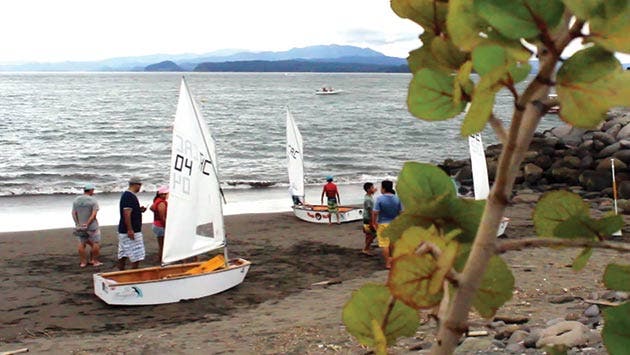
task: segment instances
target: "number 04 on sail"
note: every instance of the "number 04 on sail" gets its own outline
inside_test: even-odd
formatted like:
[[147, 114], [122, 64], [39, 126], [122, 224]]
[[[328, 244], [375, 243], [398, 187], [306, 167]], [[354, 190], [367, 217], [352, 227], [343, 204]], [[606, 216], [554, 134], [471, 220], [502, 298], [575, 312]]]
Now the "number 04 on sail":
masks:
[[223, 219], [221, 194], [214, 140], [188, 88], [186, 81], [182, 80], [173, 130], [170, 175], [170, 186], [169, 208], [164, 240], [163, 263], [171, 263], [217, 249], [223, 248], [224, 253], [216, 256], [208, 261], [123, 271], [93, 274], [94, 293], [108, 304], [119, 305], [148, 305], [178, 302], [182, 300], [200, 298], [224, 291], [242, 283], [250, 267], [250, 262], [239, 258], [227, 261], [226, 236]]

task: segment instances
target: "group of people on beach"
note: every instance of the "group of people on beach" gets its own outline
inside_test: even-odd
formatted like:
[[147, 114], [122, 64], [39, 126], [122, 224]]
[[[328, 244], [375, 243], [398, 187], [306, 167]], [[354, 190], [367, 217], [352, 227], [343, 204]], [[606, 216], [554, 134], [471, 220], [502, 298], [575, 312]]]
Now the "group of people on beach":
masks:
[[[138, 268], [141, 261], [145, 259], [145, 248], [142, 230], [142, 215], [146, 210], [146, 206], [141, 206], [137, 197], [142, 185], [142, 180], [138, 177], [131, 177], [128, 182], [128, 189], [123, 192], [120, 199], [119, 208], [120, 219], [118, 226], [118, 270], [124, 270], [128, 260], [132, 269]], [[78, 240], [78, 249], [81, 269], [90, 264], [97, 267], [103, 264], [99, 261], [101, 234], [97, 218], [99, 207], [97, 200], [93, 197], [95, 186], [89, 183], [84, 186], [84, 192], [73, 201], [72, 214], [75, 225], [74, 234]], [[164, 233], [166, 224], [169, 190], [168, 186], [162, 186], [157, 191], [150, 209], [154, 215], [152, 229], [158, 243], [158, 256], [161, 261], [163, 249]]]
[[[385, 237], [384, 232], [391, 222], [402, 212], [403, 208], [402, 204], [393, 187], [393, 182], [389, 180], [382, 180], [380, 194], [374, 202], [374, 195], [377, 190], [373, 183], [369, 182], [364, 183], [363, 188], [366, 193], [364, 197], [363, 206], [363, 230], [365, 237], [365, 243], [361, 253], [370, 256], [374, 256], [370, 250], [375, 237], [377, 239], [378, 247], [382, 248], [382, 253], [385, 263], [386, 268], [391, 268], [392, 252], [389, 238]], [[328, 216], [329, 224], [332, 224], [332, 214], [336, 215], [337, 224], [341, 223], [338, 206], [340, 202], [339, 188], [334, 184], [332, 175], [325, 178], [327, 182], [323, 187], [320, 201], [323, 205], [323, 197], [327, 197]], [[294, 195], [294, 204], [296, 199]]]
[[[374, 201], [374, 195], [377, 190], [373, 183], [367, 181], [363, 187], [365, 194], [363, 204], [363, 232], [365, 236], [365, 243], [361, 253], [369, 256], [373, 255], [370, 249], [375, 238], [381, 250], [387, 268], [391, 268], [391, 247], [389, 239], [383, 234], [388, 225], [401, 213], [403, 208], [390, 180], [382, 180], [381, 185], [381, 194]], [[145, 248], [142, 230], [142, 214], [148, 209], [139, 203], [137, 196], [142, 186], [142, 180], [138, 177], [133, 177], [128, 180], [128, 189], [121, 194], [119, 206], [118, 243], [118, 270], [125, 270], [128, 261], [132, 269], [136, 269], [145, 258]], [[75, 225], [74, 234], [78, 240], [78, 250], [81, 269], [90, 264], [97, 267], [103, 264], [99, 261], [101, 234], [97, 218], [99, 204], [94, 196], [95, 184], [84, 184], [83, 194], [73, 200], [72, 215]], [[158, 259], [162, 258], [164, 238], [167, 217], [169, 186], [162, 186], [157, 191], [150, 209], [154, 215], [152, 229], [158, 244]], [[327, 201], [329, 224], [332, 224], [332, 215], [336, 216], [337, 225], [341, 223], [339, 212], [340, 197], [339, 190], [332, 177], [328, 175], [321, 196], [321, 204], [326, 195]], [[294, 203], [301, 204], [301, 200], [293, 196]]]

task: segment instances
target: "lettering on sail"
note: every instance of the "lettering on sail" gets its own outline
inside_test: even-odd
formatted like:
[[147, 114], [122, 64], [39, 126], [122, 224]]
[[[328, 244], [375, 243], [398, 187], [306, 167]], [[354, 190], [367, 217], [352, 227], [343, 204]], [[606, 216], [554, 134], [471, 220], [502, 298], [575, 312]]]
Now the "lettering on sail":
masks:
[[288, 153], [293, 159], [297, 159], [297, 155], [301, 154], [300, 153], [300, 152], [289, 144], [287, 146]]
[[194, 174], [198, 174], [197, 169], [204, 176], [210, 176], [211, 169], [213, 169], [211, 160], [207, 157], [193, 144], [191, 140], [177, 134], [174, 135], [173, 149], [175, 153], [175, 158], [173, 162], [173, 167], [172, 171], [173, 175], [173, 190], [186, 195], [190, 195], [191, 191], [191, 180]]

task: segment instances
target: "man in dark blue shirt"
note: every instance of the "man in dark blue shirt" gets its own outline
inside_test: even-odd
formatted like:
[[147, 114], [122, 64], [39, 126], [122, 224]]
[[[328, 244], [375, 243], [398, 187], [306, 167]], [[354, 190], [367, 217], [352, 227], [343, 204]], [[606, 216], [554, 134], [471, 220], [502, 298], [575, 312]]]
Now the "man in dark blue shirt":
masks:
[[141, 228], [142, 228], [142, 213], [147, 209], [140, 205], [136, 194], [140, 191], [142, 184], [140, 177], [132, 177], [129, 181], [129, 188], [121, 196], [119, 207], [120, 215], [120, 219], [118, 227], [118, 236], [119, 240], [118, 249], [118, 266], [119, 270], [125, 270], [127, 258], [129, 259], [132, 269], [138, 269], [140, 261], [144, 260], [145, 256], [145, 250]]

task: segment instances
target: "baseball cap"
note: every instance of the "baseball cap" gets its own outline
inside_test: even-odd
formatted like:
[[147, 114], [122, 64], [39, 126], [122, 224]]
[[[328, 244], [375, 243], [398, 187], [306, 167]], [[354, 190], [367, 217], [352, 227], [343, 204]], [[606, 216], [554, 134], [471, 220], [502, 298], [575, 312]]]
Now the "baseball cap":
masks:
[[130, 178], [128, 182], [130, 183], [128, 184], [142, 184], [142, 180], [141, 178], [137, 176], [134, 176]]
[[333, 176], [329, 175], [327, 176], [326, 177], [326, 181], [332, 181], [333, 180]]
[[165, 186], [161, 186], [158, 190], [159, 195], [160, 194], [164, 194], [169, 193], [169, 186], [163, 185]]
[[86, 183], [84, 186], [84, 191], [88, 191], [93, 190], [95, 189], [95, 185], [91, 183]]

